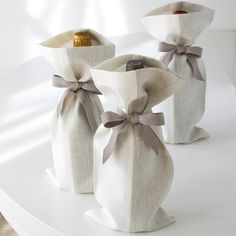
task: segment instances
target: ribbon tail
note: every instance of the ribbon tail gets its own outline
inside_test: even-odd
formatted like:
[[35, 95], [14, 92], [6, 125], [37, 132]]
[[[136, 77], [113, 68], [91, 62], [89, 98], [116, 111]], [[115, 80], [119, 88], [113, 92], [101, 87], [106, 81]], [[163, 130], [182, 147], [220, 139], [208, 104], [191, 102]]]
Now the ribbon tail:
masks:
[[71, 91], [71, 89], [67, 89], [61, 97], [58, 103], [56, 111], [57, 115], [57, 118], [62, 114], [65, 100], [67, 96]]
[[82, 104], [85, 111], [86, 117], [87, 119], [92, 132], [95, 133], [99, 124], [96, 122], [92, 106], [92, 102], [90, 97], [87, 92], [86, 92], [82, 90], [78, 90], [76, 94], [79, 101]]
[[127, 123], [128, 122], [124, 122], [124, 123], [120, 125], [115, 128], [113, 128], [111, 137], [110, 138], [107, 145], [106, 146], [103, 151], [103, 164], [107, 161], [114, 151], [118, 136], [122, 130], [126, 127]]
[[194, 58], [188, 56], [187, 58], [192, 69], [193, 76], [197, 79], [203, 81], [205, 80], [200, 71], [197, 60], [198, 59]]
[[173, 58], [175, 53], [175, 49], [174, 49], [170, 51], [165, 54], [161, 60], [164, 64], [168, 66], [170, 62], [171, 62]]
[[160, 141], [158, 137], [152, 130], [149, 126], [139, 124], [138, 127], [138, 131], [139, 135], [143, 138], [144, 142], [149, 146], [155, 151], [158, 156], [159, 152], [159, 143]]
[[108, 143], [104, 149], [103, 152], [103, 164], [107, 161], [112, 154], [114, 150], [116, 144], [117, 138], [119, 134], [119, 132], [115, 130], [112, 133], [112, 134]]

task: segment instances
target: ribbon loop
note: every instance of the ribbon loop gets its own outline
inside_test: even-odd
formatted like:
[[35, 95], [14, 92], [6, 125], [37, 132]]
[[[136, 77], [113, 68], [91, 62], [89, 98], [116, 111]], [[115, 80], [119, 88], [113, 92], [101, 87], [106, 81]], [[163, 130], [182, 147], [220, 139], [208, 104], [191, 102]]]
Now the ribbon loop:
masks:
[[158, 155], [159, 153], [158, 148], [158, 144], [160, 140], [158, 136], [153, 132], [150, 126], [159, 126], [164, 125], [164, 113], [152, 113], [140, 114], [136, 113], [130, 114], [124, 113], [123, 111], [119, 114], [109, 111], [102, 114], [102, 122], [106, 128], [115, 128], [112, 130], [112, 134], [103, 152], [103, 164], [107, 161], [112, 154], [115, 148], [116, 142], [119, 135], [129, 124], [136, 126], [138, 130], [139, 135], [142, 137], [146, 144], [150, 146]]
[[101, 94], [97, 88], [95, 86], [93, 82], [78, 82], [80, 81], [73, 82], [65, 80], [64, 78], [58, 75], [53, 75], [52, 80], [53, 78], [53, 86], [60, 88], [68, 88], [62, 96], [58, 104], [57, 109], [57, 116], [58, 118], [61, 114], [62, 115], [64, 104], [66, 98], [71, 92], [75, 93], [77, 98], [82, 105], [83, 105], [86, 115], [88, 121], [91, 129], [94, 134], [96, 130], [98, 126], [98, 125], [94, 117], [93, 110], [92, 102], [90, 98], [89, 93], [96, 94]]
[[159, 51], [164, 52], [166, 52], [165, 56], [163, 58], [163, 62], [167, 65], [170, 63], [173, 58], [175, 54], [180, 55], [186, 55], [188, 61], [191, 67], [194, 77], [199, 80], [204, 81], [204, 78], [201, 73], [198, 64], [197, 59], [201, 57], [202, 55], [202, 48], [194, 46], [192, 46], [186, 45], [188, 46], [180, 45], [174, 45], [163, 42], [162, 41], [159, 45]]
[[121, 115], [113, 112], [107, 111], [109, 112], [104, 112], [101, 116], [102, 121], [103, 125], [107, 128], [111, 128], [119, 125], [124, 122], [125, 118], [126, 119], [124, 115], [123, 114]]

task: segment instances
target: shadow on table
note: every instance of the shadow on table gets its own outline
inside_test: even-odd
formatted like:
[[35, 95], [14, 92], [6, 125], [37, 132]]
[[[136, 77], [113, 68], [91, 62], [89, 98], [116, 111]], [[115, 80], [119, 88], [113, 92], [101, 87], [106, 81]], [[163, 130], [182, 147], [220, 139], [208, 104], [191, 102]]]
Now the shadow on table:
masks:
[[52, 111], [54, 108], [58, 98], [60, 91], [52, 88], [50, 79], [49, 79], [53, 71], [52, 69], [42, 57], [30, 61], [22, 65], [9, 74], [0, 77], [0, 104], [1, 108], [0, 125], [0, 163], [7, 161], [29, 151], [46, 142], [49, 142], [50, 138], [50, 127]]

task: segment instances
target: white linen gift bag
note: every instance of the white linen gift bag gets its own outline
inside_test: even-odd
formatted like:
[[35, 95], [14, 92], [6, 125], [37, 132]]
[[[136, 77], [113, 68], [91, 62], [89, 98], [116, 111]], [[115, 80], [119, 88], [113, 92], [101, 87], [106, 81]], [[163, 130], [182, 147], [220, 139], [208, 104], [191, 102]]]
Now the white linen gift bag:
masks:
[[163, 103], [163, 107], [166, 117], [166, 124], [164, 127], [164, 138], [167, 143], [191, 143], [195, 141], [209, 137], [208, 133], [202, 129], [195, 126], [202, 118], [205, 108], [206, 73], [204, 64], [201, 58], [202, 48], [192, 46], [201, 32], [211, 24], [214, 15], [214, 11], [206, 7], [196, 4], [185, 2], [176, 2], [158, 8], [145, 15], [142, 19], [147, 32], [160, 41], [159, 50], [165, 54], [159, 59], [171, 69], [180, 75], [185, 82], [181, 89], [173, 96]]
[[[94, 137], [94, 191], [96, 199], [103, 208], [88, 210], [85, 214], [108, 227], [117, 230], [128, 232], [150, 231], [155, 230], [168, 225], [174, 221], [160, 206], [168, 192], [172, 181], [173, 173], [172, 160], [162, 140], [162, 134], [161, 127], [164, 123], [164, 118], [163, 113], [152, 113], [151, 109], [154, 105], [158, 104], [174, 93], [182, 85], [182, 80], [177, 77], [175, 73], [171, 72], [162, 64], [157, 60], [142, 56], [136, 55], [126, 55], [111, 59], [102, 63], [91, 69], [91, 74], [97, 87], [110, 102], [118, 108], [116, 112], [108, 111], [102, 114], [102, 123], [98, 128]], [[145, 68], [131, 71], [125, 72], [126, 63], [131, 60], [143, 60]]]
[[115, 46], [111, 43], [103, 36], [93, 30], [83, 29], [75, 32], [85, 32], [91, 34], [91, 46], [72, 47], [72, 42], [74, 31], [70, 31], [56, 36], [42, 43], [42, 50], [45, 57], [55, 68], [57, 75], [53, 75], [53, 85], [60, 88], [67, 88], [58, 103], [57, 108], [54, 114], [52, 124], [52, 146], [54, 167], [47, 170], [53, 181], [62, 189], [76, 193], [86, 193], [93, 192], [93, 166], [92, 162], [93, 146], [93, 137], [96, 130], [101, 121], [100, 116], [103, 110], [98, 96], [99, 92], [96, 88], [92, 80], [89, 70], [91, 67], [105, 60], [114, 56], [115, 50]]

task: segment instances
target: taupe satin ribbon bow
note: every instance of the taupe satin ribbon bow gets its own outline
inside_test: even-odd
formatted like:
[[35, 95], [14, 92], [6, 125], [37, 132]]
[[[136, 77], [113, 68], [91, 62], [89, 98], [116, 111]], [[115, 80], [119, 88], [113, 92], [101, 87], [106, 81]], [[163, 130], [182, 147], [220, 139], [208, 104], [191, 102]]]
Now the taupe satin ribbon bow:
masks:
[[119, 114], [112, 112], [104, 112], [102, 115], [102, 122], [106, 128], [113, 128], [112, 134], [108, 143], [104, 149], [103, 154], [103, 165], [112, 154], [114, 150], [118, 136], [129, 124], [136, 126], [139, 134], [143, 139], [146, 143], [148, 145], [158, 154], [158, 145], [160, 141], [159, 138], [152, 130], [149, 126], [159, 126], [164, 125], [165, 121], [164, 120], [164, 113], [153, 113], [139, 114], [135, 113], [130, 115], [121, 111], [121, 113]]
[[92, 102], [88, 93], [97, 94], [101, 94], [92, 81], [90, 82], [73, 82], [65, 80], [64, 78], [58, 75], [53, 75], [53, 86], [61, 88], [68, 88], [62, 96], [58, 104], [57, 109], [57, 117], [59, 117], [62, 113], [65, 99], [69, 93], [73, 92], [74, 93], [75, 93], [79, 101], [83, 106], [86, 114], [87, 119], [89, 123], [91, 129], [94, 134], [99, 124], [97, 124], [96, 119], [95, 121], [92, 106]]
[[163, 63], [167, 65], [170, 63], [173, 58], [174, 55], [176, 54], [180, 55], [185, 54], [190, 65], [192, 70], [192, 72], [195, 78], [199, 80], [204, 81], [204, 79], [199, 69], [197, 61], [197, 58], [200, 58], [202, 54], [202, 48], [194, 46], [188, 46], [174, 45], [163, 42], [162, 41], [159, 45], [159, 51], [162, 52], [167, 52], [163, 58]]

